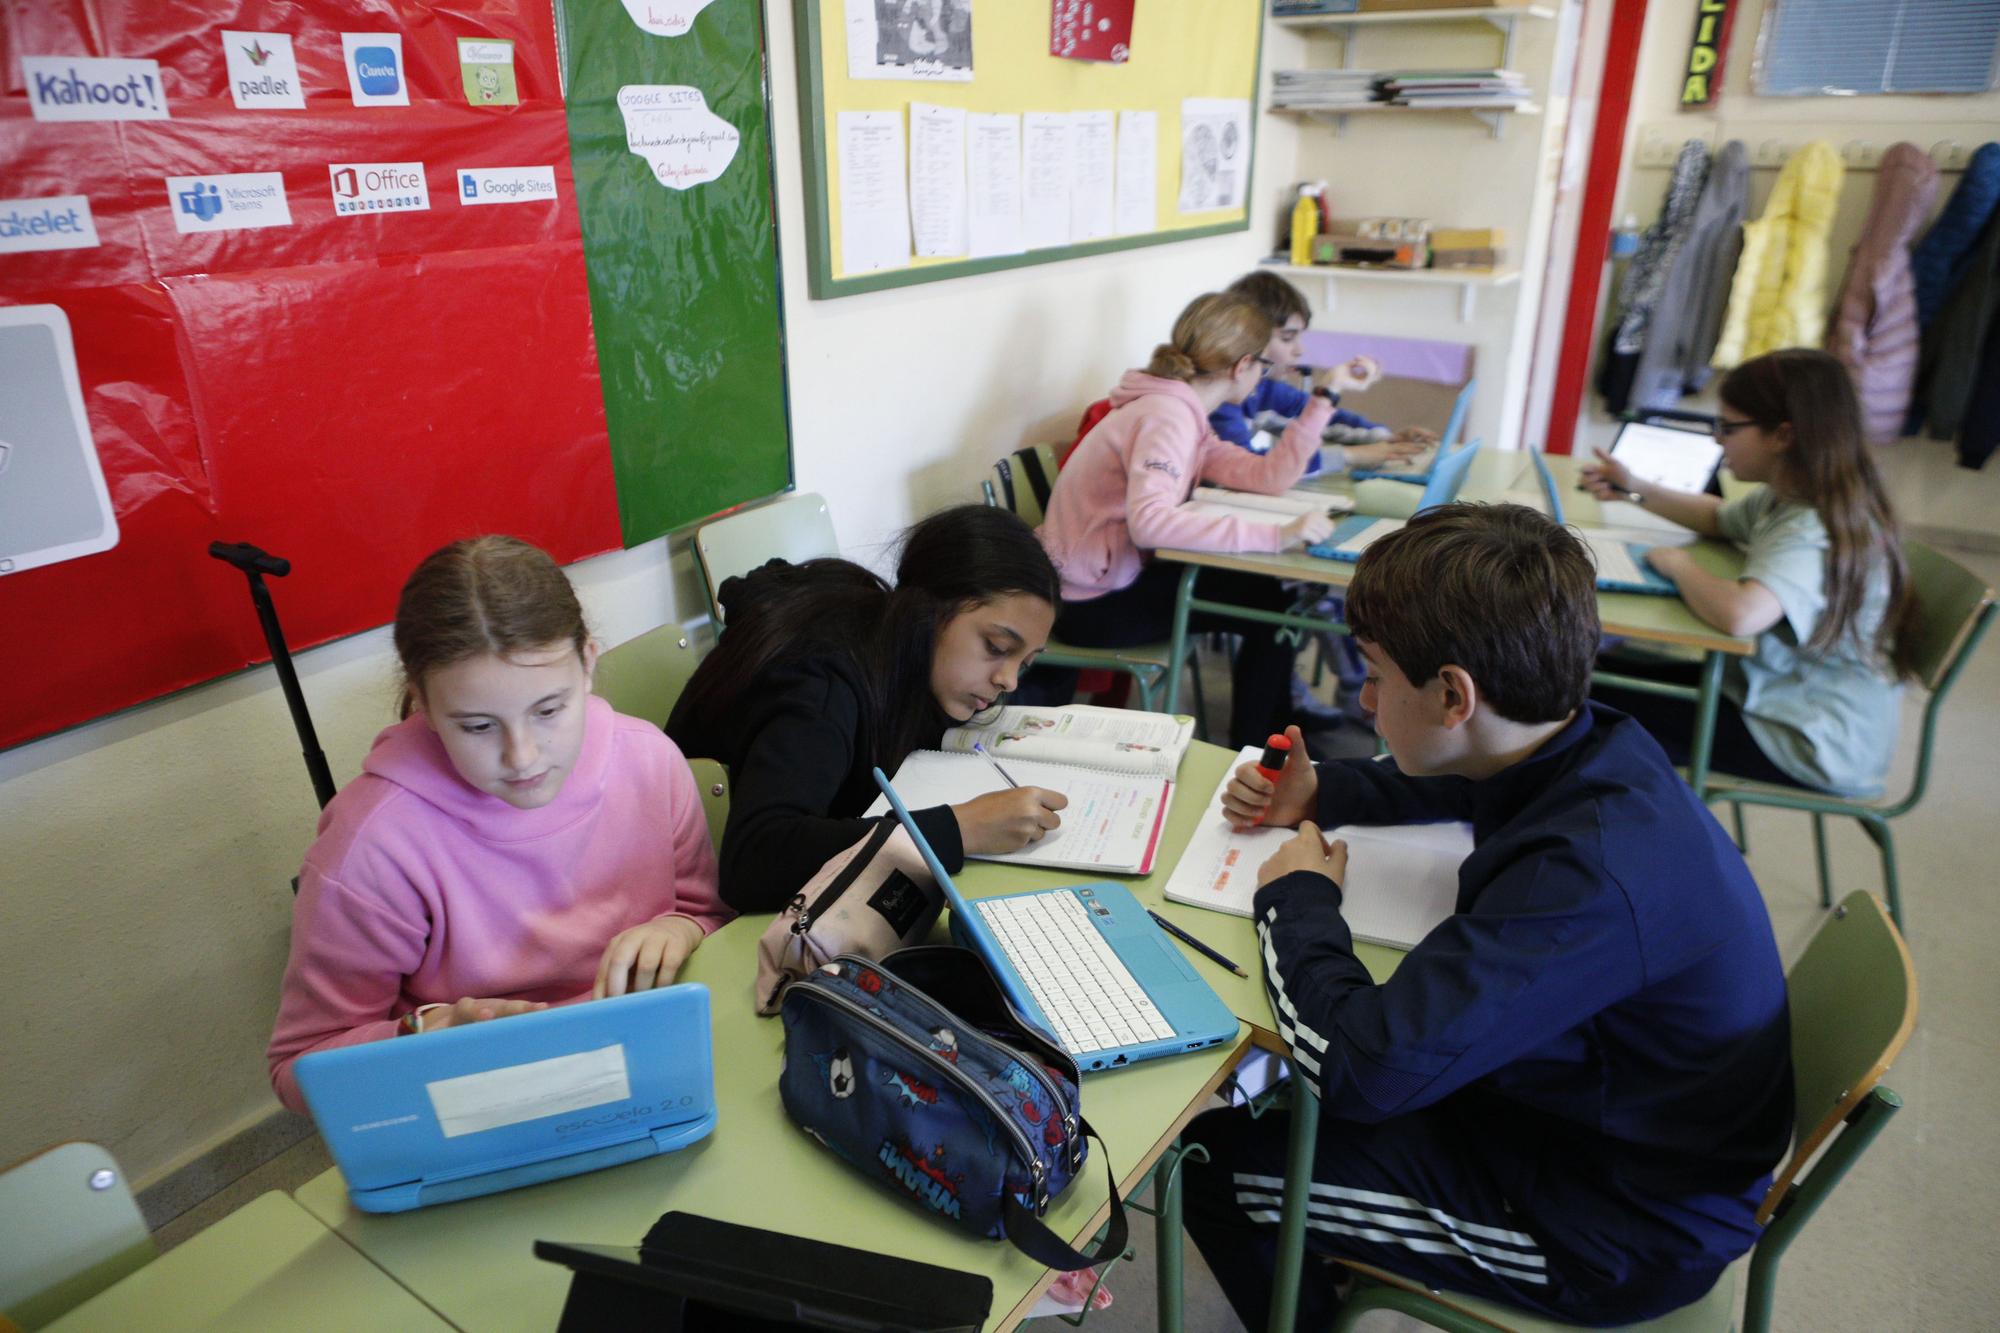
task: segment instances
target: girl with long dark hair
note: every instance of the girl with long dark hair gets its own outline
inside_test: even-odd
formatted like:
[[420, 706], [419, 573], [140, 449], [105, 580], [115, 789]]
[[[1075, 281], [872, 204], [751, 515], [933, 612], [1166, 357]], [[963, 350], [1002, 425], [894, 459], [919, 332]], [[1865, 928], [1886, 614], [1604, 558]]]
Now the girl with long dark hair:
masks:
[[[686, 754], [718, 759], [732, 772], [732, 795], [721, 855], [720, 890], [725, 901], [742, 912], [780, 909], [826, 861], [867, 833], [863, 812], [878, 795], [870, 769], [893, 773], [910, 752], [936, 746], [945, 730], [995, 706], [1046, 643], [1060, 593], [1056, 572], [1030, 527], [1007, 510], [971, 505], [944, 510], [918, 523], [905, 534], [894, 586], [848, 560], [776, 561], [721, 586], [728, 629], [688, 683], [666, 727]], [[1058, 827], [1065, 798], [1042, 788], [1019, 788], [915, 812], [917, 822], [948, 869], [958, 870], [966, 853], [1010, 852]]]
[[[1722, 380], [1715, 432], [1734, 477], [1762, 485], [1735, 501], [1677, 492], [1638, 479], [1605, 452], [1584, 473], [1585, 486], [1601, 498], [1630, 498], [1701, 535], [1729, 539], [1746, 549], [1745, 569], [1733, 580], [1705, 572], [1680, 548], [1655, 548], [1647, 562], [1671, 579], [1697, 617], [1734, 635], [1756, 637], [1754, 653], [1729, 659], [1715, 734], [1715, 767], [1742, 776], [1858, 796], [1879, 793], [1893, 757], [1899, 720], [1900, 680], [1910, 675], [1919, 610], [1903, 555], [1896, 519], [1864, 439], [1858, 398], [1845, 367], [1825, 352], [1793, 347], [1743, 362]], [[1677, 760], [1685, 762], [1693, 729], [1693, 704], [1620, 690], [1597, 690], [1596, 695], [1639, 718]]]

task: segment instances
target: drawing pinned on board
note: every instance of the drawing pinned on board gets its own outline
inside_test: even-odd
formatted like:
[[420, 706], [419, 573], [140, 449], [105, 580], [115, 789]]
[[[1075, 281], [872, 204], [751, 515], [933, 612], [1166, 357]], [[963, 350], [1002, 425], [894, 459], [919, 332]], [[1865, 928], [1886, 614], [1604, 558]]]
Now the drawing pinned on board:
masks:
[[685, 85], [624, 85], [616, 98], [625, 122], [628, 151], [646, 159], [658, 183], [680, 191], [721, 178], [735, 156], [741, 137], [738, 129], [709, 110], [701, 90]]
[[520, 101], [514, 66], [514, 44], [512, 40], [459, 38], [457, 45], [463, 85], [468, 104], [474, 106], [518, 105]]
[[6, 422], [7, 440], [0, 443], [0, 575], [7, 575], [108, 550], [118, 543], [119, 532], [82, 398], [70, 326], [65, 312], [54, 304], [0, 307], [0, 422]]
[[1183, 213], [1239, 208], [1243, 206], [1250, 149], [1248, 102], [1243, 99], [1188, 98], [1182, 101], [1182, 176], [1178, 210]]
[[850, 78], [929, 81], [971, 81], [973, 77], [972, 0], [844, 0]]
[[663, 36], [681, 36], [689, 30], [694, 20], [713, 0], [623, 0], [626, 11], [636, 25], [648, 33]]

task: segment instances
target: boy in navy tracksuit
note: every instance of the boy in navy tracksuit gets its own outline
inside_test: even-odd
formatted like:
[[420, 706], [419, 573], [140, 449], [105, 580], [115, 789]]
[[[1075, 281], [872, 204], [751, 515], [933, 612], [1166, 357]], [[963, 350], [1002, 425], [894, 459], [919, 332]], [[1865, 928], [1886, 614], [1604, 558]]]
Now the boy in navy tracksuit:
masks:
[[[1370, 665], [1365, 691], [1395, 762], [1309, 763], [1295, 730], [1293, 756], [1275, 786], [1245, 765], [1224, 792], [1230, 816], [1301, 828], [1262, 869], [1254, 909], [1278, 1028], [1324, 1105], [1308, 1213], [1308, 1248], [1576, 1322], [1607, 1325], [1651, 1317], [1699, 1298], [1757, 1235], [1753, 1214], [1789, 1141], [1793, 1093], [1784, 979], [1764, 904], [1736, 849], [1640, 725], [1584, 697], [1598, 636], [1591, 558], [1572, 534], [1521, 506], [1447, 505], [1369, 546], [1349, 587], [1349, 621]], [[1356, 959], [1341, 909], [1345, 845], [1324, 843], [1317, 825], [1469, 820], [1477, 847], [1460, 869], [1458, 907], [1378, 986]], [[1231, 1109], [1202, 1116], [1186, 1132], [1213, 1160], [1188, 1166], [1187, 1227], [1248, 1326], [1265, 1326], [1287, 1138], [1280, 1118]], [[1324, 1327], [1338, 1270], [1308, 1263], [1298, 1326]]]

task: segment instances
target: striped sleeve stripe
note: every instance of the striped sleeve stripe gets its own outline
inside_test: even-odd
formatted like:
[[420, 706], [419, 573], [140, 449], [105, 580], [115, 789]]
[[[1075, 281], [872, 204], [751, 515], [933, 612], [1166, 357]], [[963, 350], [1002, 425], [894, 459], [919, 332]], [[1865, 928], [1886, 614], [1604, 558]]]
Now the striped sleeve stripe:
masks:
[[[1473, 1241], [1447, 1227], [1430, 1220], [1394, 1214], [1385, 1214], [1310, 1199], [1306, 1208], [1309, 1216], [1345, 1221], [1449, 1240], [1467, 1253], [1533, 1269], [1545, 1269], [1548, 1263], [1543, 1256]], [[1237, 1192], [1236, 1201], [1249, 1209], [1253, 1207], [1279, 1208], [1283, 1205], [1281, 1196], [1246, 1190]]]
[[[1456, 1218], [1413, 1197], [1312, 1182], [1309, 1192], [1322, 1198], [1424, 1214], [1454, 1231], [1538, 1252], [1538, 1242], [1526, 1233], [1501, 1229]], [[1285, 1184], [1281, 1177], [1236, 1172], [1233, 1179], [1240, 1186], [1263, 1189], [1281, 1194]]]
[[[1481, 1269], [1498, 1277], [1530, 1285], [1548, 1285], [1549, 1279], [1546, 1273], [1518, 1269], [1502, 1264], [1491, 1263], [1450, 1243], [1426, 1240], [1372, 1228], [1360, 1227], [1308, 1217], [1306, 1224], [1308, 1229], [1352, 1237], [1381, 1244], [1399, 1244], [1415, 1252], [1461, 1257]], [[1246, 1216], [1252, 1221], [1274, 1224], [1280, 1222], [1280, 1214], [1272, 1210], [1246, 1210]]]
[[1327, 1051], [1328, 1041], [1301, 1021], [1296, 1007], [1284, 992], [1270, 926], [1275, 920], [1275, 909], [1269, 909], [1266, 922], [1259, 922], [1257, 927], [1266, 966], [1266, 982], [1275, 1006], [1285, 1018], [1289, 1018], [1297, 1033], [1321, 1055]]

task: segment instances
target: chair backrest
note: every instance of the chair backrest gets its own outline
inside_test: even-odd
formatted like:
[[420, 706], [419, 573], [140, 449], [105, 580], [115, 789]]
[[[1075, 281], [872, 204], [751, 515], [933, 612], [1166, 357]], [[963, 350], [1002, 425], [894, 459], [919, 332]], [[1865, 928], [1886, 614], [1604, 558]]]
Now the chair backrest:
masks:
[[729, 775], [724, 765], [714, 759], [696, 758], [689, 761], [702, 802], [711, 844], [719, 856], [729, 808]]
[[701, 657], [684, 628], [669, 622], [603, 652], [597, 662], [593, 683], [595, 692], [608, 701], [619, 712], [663, 726], [684, 687], [698, 665]]
[[1995, 603], [1995, 590], [1976, 574], [1928, 546], [1911, 540], [1903, 545], [1912, 585], [1919, 599], [1922, 613], [1915, 654], [1920, 682], [1933, 693], [1947, 685], [1956, 665], [1966, 658], [1984, 630]]
[[731, 514], [704, 525], [695, 532], [693, 548], [704, 580], [712, 616], [718, 628], [724, 624], [724, 612], [716, 594], [723, 580], [749, 572], [776, 557], [795, 563], [840, 554], [826, 501], [816, 493], [799, 493]]
[[1794, 1151], [1774, 1180], [1757, 1217], [1765, 1223], [1812, 1158], [1875, 1087], [1903, 1047], [1913, 1027], [1917, 1009], [1917, 981], [1908, 948], [1878, 898], [1865, 891], [1855, 891], [1836, 908], [1787, 975], [1796, 1097]]
[[1058, 470], [1052, 445], [1038, 444], [1019, 449], [994, 463], [989, 483], [990, 493], [1001, 507], [1007, 508], [1032, 526], [1041, 525]]
[[54, 1146], [0, 1174], [0, 1315], [27, 1329], [39, 1328], [155, 1258], [155, 1246], [122, 1172], [107, 1150], [96, 1144], [73, 1142]]

